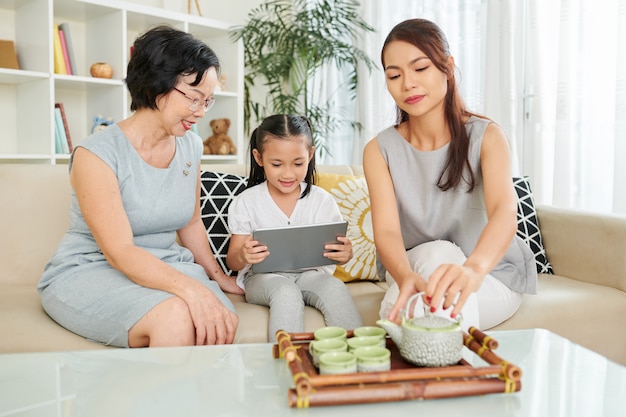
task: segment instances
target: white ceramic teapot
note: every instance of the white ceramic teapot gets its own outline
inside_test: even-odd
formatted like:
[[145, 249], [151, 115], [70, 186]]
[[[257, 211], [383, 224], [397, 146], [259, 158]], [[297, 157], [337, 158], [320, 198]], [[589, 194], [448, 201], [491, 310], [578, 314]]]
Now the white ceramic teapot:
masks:
[[386, 330], [398, 348], [402, 357], [409, 362], [418, 366], [431, 367], [449, 366], [457, 363], [462, 359], [463, 337], [461, 326], [461, 314], [456, 321], [430, 314], [429, 308], [425, 308], [425, 315], [421, 317], [409, 318], [410, 304], [425, 293], [419, 292], [408, 299], [401, 326], [389, 320], [378, 320], [377, 324]]

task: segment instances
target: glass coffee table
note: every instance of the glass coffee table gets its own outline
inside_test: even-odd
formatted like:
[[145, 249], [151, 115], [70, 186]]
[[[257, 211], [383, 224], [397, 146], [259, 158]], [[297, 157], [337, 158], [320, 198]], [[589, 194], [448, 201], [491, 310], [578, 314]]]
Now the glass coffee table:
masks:
[[[498, 355], [522, 369], [522, 388], [520, 392], [442, 399], [315, 407], [305, 409], [289, 408], [287, 392], [293, 386], [291, 374], [284, 360], [272, 358], [272, 344], [248, 344], [221, 346], [138, 349], [110, 349], [90, 351], [10, 354], [0, 355], [0, 417], [51, 417], [74, 416], [140, 417], [241, 416], [259, 417], [268, 416], [340, 416], [379, 417], [384, 415], [405, 416], [492, 416], [573, 417], [626, 416], [626, 368], [546, 330], [531, 330], [486, 332], [499, 342]], [[480, 366], [482, 361], [471, 353], [467, 358], [475, 366]]]

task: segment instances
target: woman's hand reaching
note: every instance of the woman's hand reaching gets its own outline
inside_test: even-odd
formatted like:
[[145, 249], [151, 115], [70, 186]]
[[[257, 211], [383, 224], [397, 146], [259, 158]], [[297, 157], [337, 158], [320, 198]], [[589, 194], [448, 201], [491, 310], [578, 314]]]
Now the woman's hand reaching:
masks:
[[469, 266], [454, 264], [442, 264], [431, 274], [427, 282], [418, 273], [413, 273], [399, 283], [399, 295], [389, 316], [390, 320], [397, 321], [400, 313], [406, 307], [406, 303], [411, 296], [419, 292], [424, 292], [424, 302], [434, 314], [440, 306], [445, 310], [453, 306], [449, 316], [454, 319], [461, 311], [470, 295], [479, 289], [483, 278]]
[[407, 302], [410, 297], [419, 292], [425, 292], [426, 288], [426, 282], [417, 272], [412, 272], [404, 279], [398, 283], [399, 295], [389, 315], [388, 319], [392, 321], [399, 322], [399, 316], [405, 307]]
[[455, 264], [442, 264], [431, 274], [427, 283], [425, 293], [426, 301], [431, 307], [431, 312], [437, 311], [436, 310], [443, 300], [442, 308], [447, 309], [452, 306], [454, 306], [451, 312], [451, 318], [455, 318], [459, 314], [470, 295], [479, 289], [483, 279], [484, 278], [468, 266]]

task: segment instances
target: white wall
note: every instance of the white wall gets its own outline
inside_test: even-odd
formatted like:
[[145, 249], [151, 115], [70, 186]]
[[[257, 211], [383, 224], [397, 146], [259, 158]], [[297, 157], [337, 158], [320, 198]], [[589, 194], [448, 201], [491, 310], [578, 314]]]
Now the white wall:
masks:
[[[197, 2], [204, 17], [210, 18], [234, 24], [241, 24], [245, 23], [249, 11], [261, 4], [264, 0], [230, 0], [226, 1], [204, 0], [197, 0]], [[130, 2], [154, 7], [158, 7], [174, 11], [187, 13], [189, 3], [191, 7], [191, 14], [198, 15], [196, 4], [196, 0], [126, 0]]]

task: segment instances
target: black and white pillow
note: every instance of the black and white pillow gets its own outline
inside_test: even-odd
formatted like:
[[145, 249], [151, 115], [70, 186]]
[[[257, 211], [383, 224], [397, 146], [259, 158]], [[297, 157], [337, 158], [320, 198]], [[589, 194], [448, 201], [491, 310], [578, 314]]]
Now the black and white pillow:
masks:
[[513, 177], [514, 187], [518, 197], [518, 211], [517, 213], [518, 227], [517, 235], [521, 237], [528, 245], [534, 253], [538, 273], [552, 274], [553, 270], [551, 265], [548, 260], [543, 244], [537, 216], [533, 197], [530, 185], [529, 177]]
[[230, 238], [230, 234], [228, 228], [228, 208], [234, 197], [246, 188], [247, 181], [247, 177], [237, 175], [208, 171], [201, 172], [201, 194], [200, 199], [202, 220], [205, 226], [212, 251], [215, 255], [218, 262], [226, 274], [233, 275], [235, 273], [227, 267], [225, 262]]

